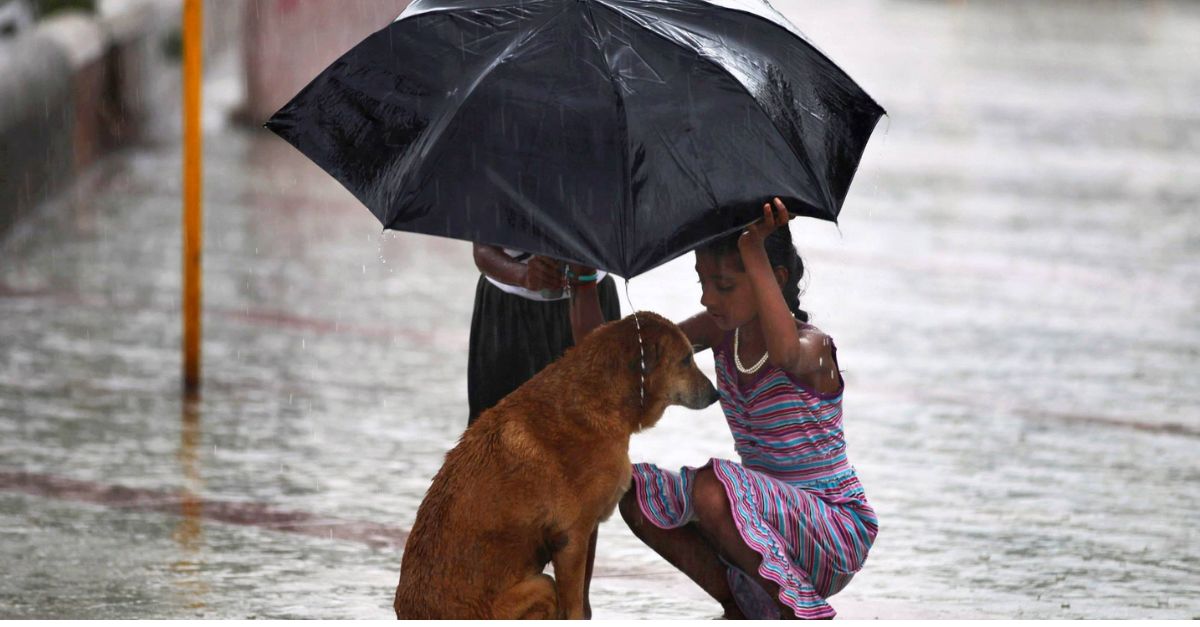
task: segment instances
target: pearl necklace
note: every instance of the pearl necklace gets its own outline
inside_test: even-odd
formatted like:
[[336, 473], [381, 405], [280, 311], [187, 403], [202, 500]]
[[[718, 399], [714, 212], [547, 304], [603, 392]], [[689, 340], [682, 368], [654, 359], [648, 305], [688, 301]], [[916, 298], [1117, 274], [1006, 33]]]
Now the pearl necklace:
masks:
[[749, 375], [755, 373], [760, 370], [767, 360], [769, 355], [769, 351], [765, 352], [758, 362], [752, 366], [748, 368], [743, 365], [740, 359], [739, 352], [739, 329], [735, 329], [734, 346], [734, 357], [735, 365], [739, 372]]

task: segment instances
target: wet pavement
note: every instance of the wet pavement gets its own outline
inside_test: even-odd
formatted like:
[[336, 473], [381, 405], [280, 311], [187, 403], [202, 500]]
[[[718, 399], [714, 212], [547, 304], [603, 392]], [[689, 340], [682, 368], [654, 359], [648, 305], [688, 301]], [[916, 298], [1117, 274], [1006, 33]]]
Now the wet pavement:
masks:
[[[837, 227], [808, 220], [792, 223], [810, 273], [803, 304], [837, 341], [847, 383], [846, 426], [852, 459], [881, 518], [881, 533], [863, 572], [831, 602], [844, 618], [1200, 618], [1200, 466], [1200, 91], [1200, 4], [1181, 2], [942, 3], [894, 0], [839, 6], [813, 1], [776, 5], [890, 110], [864, 160]], [[476, 274], [467, 243], [381, 231], [368, 210], [281, 140], [215, 123], [206, 136], [203, 399], [189, 404], [180, 399], [180, 146], [173, 140], [141, 146], [104, 161], [66, 193], [0, 237], [0, 618], [388, 618], [404, 538], [424, 490], [466, 422], [465, 353]], [[613, 520], [603, 525], [592, 598], [597, 618], [712, 618], [720, 609]], [[699, 412], [671, 411], [656, 429], [635, 438], [630, 457], [670, 467], [734, 454], [718, 408]], [[699, 289], [687, 256], [629, 283], [633, 305], [679, 319], [698, 310]]]

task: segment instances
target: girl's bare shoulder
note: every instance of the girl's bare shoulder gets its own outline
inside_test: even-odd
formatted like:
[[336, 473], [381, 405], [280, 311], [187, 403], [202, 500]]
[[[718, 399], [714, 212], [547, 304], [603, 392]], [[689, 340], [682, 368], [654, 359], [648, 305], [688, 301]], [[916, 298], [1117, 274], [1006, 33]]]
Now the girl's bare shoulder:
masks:
[[809, 339], [825, 339], [829, 337], [819, 328], [812, 324], [795, 319], [797, 330], [801, 340]]

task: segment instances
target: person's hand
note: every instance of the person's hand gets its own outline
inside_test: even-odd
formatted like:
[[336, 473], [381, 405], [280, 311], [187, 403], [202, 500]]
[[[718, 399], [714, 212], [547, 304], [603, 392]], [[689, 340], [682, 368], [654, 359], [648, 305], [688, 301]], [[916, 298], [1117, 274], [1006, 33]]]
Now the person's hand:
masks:
[[567, 265], [570, 276], [570, 286], [575, 287], [583, 285], [593, 285], [597, 283], [595, 279], [584, 281], [577, 280], [581, 277], [595, 277], [597, 273], [596, 268], [586, 266], [579, 264], [571, 263]]
[[764, 203], [763, 208], [763, 218], [749, 225], [739, 238], [738, 243], [741, 248], [757, 246], [761, 247], [766, 238], [777, 228], [786, 227], [788, 221], [792, 218], [781, 200], [776, 196], [771, 203]]
[[536, 255], [531, 257], [526, 265], [520, 287], [533, 291], [561, 289], [567, 285], [562, 269], [562, 262], [544, 256]]

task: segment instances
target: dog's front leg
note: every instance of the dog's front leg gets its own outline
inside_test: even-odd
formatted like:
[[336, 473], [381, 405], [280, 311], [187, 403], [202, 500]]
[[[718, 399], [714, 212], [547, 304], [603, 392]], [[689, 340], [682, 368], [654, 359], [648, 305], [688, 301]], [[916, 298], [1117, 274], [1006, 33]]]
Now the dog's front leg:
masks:
[[573, 619], [584, 619], [584, 592], [589, 542], [594, 526], [588, 525], [570, 530], [567, 535], [567, 542], [553, 556], [554, 571], [559, 604], [560, 618]]

